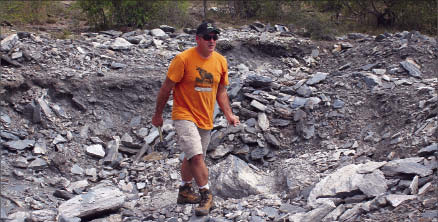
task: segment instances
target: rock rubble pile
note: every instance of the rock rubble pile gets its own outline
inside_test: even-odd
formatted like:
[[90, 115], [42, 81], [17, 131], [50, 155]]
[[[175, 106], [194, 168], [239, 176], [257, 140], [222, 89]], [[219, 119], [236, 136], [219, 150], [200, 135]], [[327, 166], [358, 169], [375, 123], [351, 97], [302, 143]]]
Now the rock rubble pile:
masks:
[[377, 36], [355, 33], [338, 37], [332, 41], [316, 42], [300, 36], [281, 25], [267, 28], [259, 23], [237, 29], [229, 28], [223, 30], [217, 48], [229, 60], [230, 84], [228, 91], [234, 112], [240, 117], [242, 124], [237, 127], [229, 126], [219, 110], [215, 113], [214, 126], [207, 159], [216, 206], [208, 217], [192, 217], [194, 205], [176, 205], [180, 162], [182, 158], [170, 117], [172, 101], [167, 104], [164, 127], [164, 143], [159, 143], [159, 131], [150, 125], [157, 93], [172, 58], [178, 53], [195, 45], [191, 28], [181, 34], [168, 26], [150, 30], [141, 30], [125, 33], [111, 30], [97, 33], [84, 33], [76, 39], [54, 39], [45, 34], [21, 32], [0, 38], [1, 72], [0, 78], [1, 218], [10, 221], [292, 221], [437, 221], [438, 115], [438, 77], [436, 73], [438, 52], [436, 39], [414, 32], [385, 33]]

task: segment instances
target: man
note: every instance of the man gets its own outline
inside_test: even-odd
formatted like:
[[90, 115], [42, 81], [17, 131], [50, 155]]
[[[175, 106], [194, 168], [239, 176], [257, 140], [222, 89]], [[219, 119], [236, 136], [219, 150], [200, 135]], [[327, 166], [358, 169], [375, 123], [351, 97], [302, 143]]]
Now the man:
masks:
[[[184, 152], [184, 159], [181, 166], [181, 183], [178, 196], [177, 203], [181, 204], [192, 203], [200, 203], [195, 209], [195, 214], [199, 216], [208, 215], [213, 203], [213, 197], [210, 191], [208, 181], [208, 170], [204, 161], [210, 138], [210, 132], [213, 127], [213, 113], [216, 100], [229, 123], [236, 126], [241, 122], [232, 112], [225, 86], [229, 84], [227, 63], [226, 59], [215, 51], [216, 43], [220, 31], [212, 23], [204, 22], [196, 30], [196, 40], [197, 46], [186, 50], [175, 57], [170, 64], [166, 78], [157, 96], [155, 113], [152, 119], [152, 124], [157, 127], [163, 124], [162, 112], [173, 88], [173, 106], [172, 115], [180, 149]], [[200, 196], [193, 191], [191, 183], [194, 178], [199, 190]]]

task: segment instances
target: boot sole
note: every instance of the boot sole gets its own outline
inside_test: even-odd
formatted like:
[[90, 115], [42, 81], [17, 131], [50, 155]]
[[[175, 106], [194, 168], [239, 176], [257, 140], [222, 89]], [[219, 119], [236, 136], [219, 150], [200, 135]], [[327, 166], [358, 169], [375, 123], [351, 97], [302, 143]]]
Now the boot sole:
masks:
[[197, 200], [199, 201], [189, 201], [178, 198], [177, 200], [177, 204], [197, 204], [201, 201]]
[[197, 211], [195, 208], [195, 215], [198, 216], [207, 216], [212, 210], [216, 208], [215, 203], [214, 205], [214, 201], [213, 203], [209, 210], [207, 211], [209, 212], [201, 211]]

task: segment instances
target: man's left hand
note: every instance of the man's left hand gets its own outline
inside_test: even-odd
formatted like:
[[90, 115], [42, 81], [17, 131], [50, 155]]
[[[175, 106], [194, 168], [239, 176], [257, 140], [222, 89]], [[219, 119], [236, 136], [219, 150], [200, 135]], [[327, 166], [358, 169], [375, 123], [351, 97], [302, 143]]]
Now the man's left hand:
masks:
[[233, 115], [232, 114], [228, 120], [228, 123], [231, 125], [236, 126], [240, 124], [240, 121], [238, 116]]

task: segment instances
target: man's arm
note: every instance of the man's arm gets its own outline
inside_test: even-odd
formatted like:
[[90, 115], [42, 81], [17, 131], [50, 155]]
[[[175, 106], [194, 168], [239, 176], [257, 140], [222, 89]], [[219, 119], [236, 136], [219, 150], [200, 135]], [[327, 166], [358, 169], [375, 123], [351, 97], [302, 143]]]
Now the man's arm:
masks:
[[171, 81], [167, 76], [157, 96], [156, 106], [155, 109], [155, 113], [152, 119], [152, 124], [157, 127], [163, 125], [163, 121], [162, 114], [166, 104], [169, 98], [171, 90], [172, 90], [175, 85], [175, 82]]
[[218, 89], [216, 100], [217, 100], [218, 104], [223, 112], [229, 124], [236, 126], [240, 124], [239, 118], [233, 114], [230, 106], [229, 99], [227, 92], [227, 91], [224, 85], [219, 84]]

